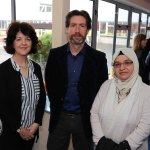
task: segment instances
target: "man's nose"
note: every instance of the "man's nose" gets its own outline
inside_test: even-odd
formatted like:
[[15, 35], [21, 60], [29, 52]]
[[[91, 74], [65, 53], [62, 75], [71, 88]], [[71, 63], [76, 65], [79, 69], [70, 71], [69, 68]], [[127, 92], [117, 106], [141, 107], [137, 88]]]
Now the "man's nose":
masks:
[[80, 31], [80, 27], [78, 26], [76, 26], [75, 31], [78, 32]]

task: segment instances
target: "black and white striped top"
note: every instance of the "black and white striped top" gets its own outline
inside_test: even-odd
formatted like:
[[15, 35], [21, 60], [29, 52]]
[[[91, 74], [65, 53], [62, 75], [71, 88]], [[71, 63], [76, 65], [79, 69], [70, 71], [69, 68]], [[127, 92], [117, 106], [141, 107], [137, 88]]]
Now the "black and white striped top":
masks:
[[34, 122], [35, 118], [35, 113], [37, 104], [39, 99], [40, 91], [40, 87], [39, 80], [35, 74], [34, 73], [34, 67], [32, 61], [28, 59], [28, 68], [29, 68], [28, 72], [28, 76], [27, 78], [22, 75], [20, 71], [20, 67], [19, 65], [15, 63], [15, 62], [11, 57], [11, 60], [13, 67], [15, 70], [20, 72], [21, 81], [22, 91], [22, 104], [21, 113], [22, 117], [21, 122], [22, 127], [28, 127]]

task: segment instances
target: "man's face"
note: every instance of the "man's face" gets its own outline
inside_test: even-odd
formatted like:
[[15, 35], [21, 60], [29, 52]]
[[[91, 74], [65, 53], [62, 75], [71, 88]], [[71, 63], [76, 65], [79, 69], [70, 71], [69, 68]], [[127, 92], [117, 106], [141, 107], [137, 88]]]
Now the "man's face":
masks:
[[69, 26], [66, 30], [68, 37], [68, 41], [69, 39], [70, 44], [78, 45], [82, 45], [84, 42], [88, 33], [87, 25], [86, 23], [86, 19], [84, 17], [80, 16], [73, 16], [70, 21], [70, 22]]

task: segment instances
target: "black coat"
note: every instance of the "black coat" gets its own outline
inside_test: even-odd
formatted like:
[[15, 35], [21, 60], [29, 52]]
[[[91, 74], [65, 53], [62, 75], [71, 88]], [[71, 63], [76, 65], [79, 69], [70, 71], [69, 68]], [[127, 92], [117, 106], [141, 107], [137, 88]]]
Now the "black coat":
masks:
[[[78, 89], [80, 101], [81, 114], [83, 123], [83, 128], [85, 129], [85, 133], [88, 138], [91, 138], [92, 136], [91, 126], [90, 121], [90, 110], [95, 97], [101, 85], [108, 77], [107, 61], [104, 53], [97, 51], [89, 46], [85, 43], [85, 50], [86, 50], [83, 64], [78, 85]], [[50, 121], [50, 125], [49, 129], [51, 133], [52, 132], [56, 125], [58, 121], [60, 113], [62, 109], [63, 101], [67, 88], [67, 84], [68, 80], [67, 75], [67, 48], [68, 44], [66, 44], [62, 46], [57, 48], [51, 49], [50, 52], [47, 63], [45, 73], [45, 78], [48, 96], [50, 100], [50, 108], [51, 112]]]

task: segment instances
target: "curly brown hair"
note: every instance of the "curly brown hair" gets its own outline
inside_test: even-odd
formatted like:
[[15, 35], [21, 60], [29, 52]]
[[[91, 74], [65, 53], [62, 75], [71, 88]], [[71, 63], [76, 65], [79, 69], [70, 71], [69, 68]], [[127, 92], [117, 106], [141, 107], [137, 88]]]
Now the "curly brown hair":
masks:
[[7, 53], [12, 54], [16, 53], [15, 52], [15, 50], [13, 46], [13, 43], [16, 38], [17, 33], [20, 32], [24, 34], [25, 36], [29, 36], [32, 42], [32, 47], [29, 53], [30, 54], [34, 54], [36, 53], [38, 48], [40, 47], [40, 43], [37, 36], [34, 28], [29, 23], [23, 22], [12, 22], [9, 26], [7, 32], [7, 36], [5, 40], [6, 44], [4, 47], [4, 49], [5, 49]]

